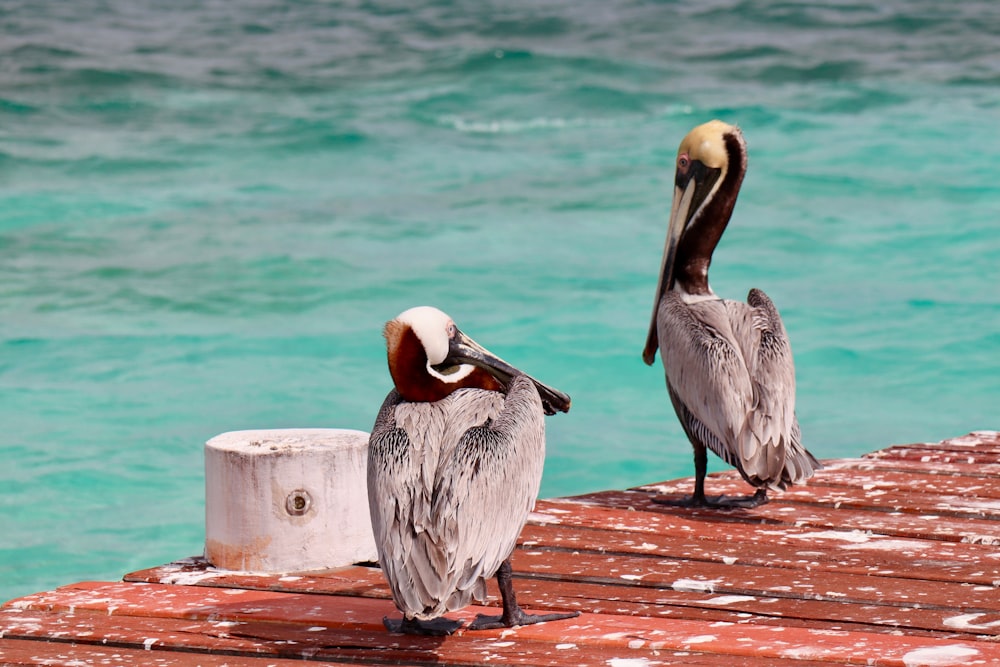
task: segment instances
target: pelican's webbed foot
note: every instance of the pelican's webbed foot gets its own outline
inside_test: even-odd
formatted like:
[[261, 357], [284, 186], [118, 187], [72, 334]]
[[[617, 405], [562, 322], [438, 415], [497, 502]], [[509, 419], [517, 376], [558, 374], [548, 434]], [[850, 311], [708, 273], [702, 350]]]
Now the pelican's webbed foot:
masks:
[[469, 630], [480, 630], [515, 627], [571, 618], [579, 616], [579, 612], [561, 612], [545, 614], [527, 614], [521, 609], [516, 600], [512, 582], [512, 569], [509, 556], [501, 565], [496, 575], [502, 601], [503, 613], [498, 616], [478, 615], [469, 626]]
[[543, 614], [527, 614], [519, 606], [511, 611], [506, 610], [502, 615], [494, 616], [479, 614], [469, 626], [469, 630], [481, 630], [522, 626], [577, 617], [580, 612], [566, 612]]
[[736, 508], [751, 509], [766, 504], [769, 500], [765, 489], [758, 489], [752, 496], [728, 497], [724, 495], [708, 497], [703, 494], [695, 494], [679, 499], [656, 497], [652, 498], [653, 503], [677, 507], [698, 508], [729, 509]]
[[424, 621], [417, 619], [404, 618], [400, 620], [383, 617], [383, 624], [389, 632], [415, 635], [436, 636], [449, 636], [462, 626], [462, 622], [444, 618], [438, 618]]

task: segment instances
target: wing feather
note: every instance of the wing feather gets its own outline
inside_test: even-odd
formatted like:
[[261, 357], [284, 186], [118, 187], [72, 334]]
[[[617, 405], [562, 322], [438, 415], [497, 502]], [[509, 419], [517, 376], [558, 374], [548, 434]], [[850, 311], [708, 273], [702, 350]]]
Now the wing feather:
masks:
[[544, 458], [544, 423], [541, 401], [533, 384], [524, 376], [518, 376], [512, 383], [501, 410], [494, 418], [467, 430], [442, 468], [435, 491], [435, 514], [443, 538], [452, 546], [457, 590], [466, 589], [474, 582], [493, 576], [501, 564], [509, 557], [538, 493]]
[[777, 308], [762, 290], [750, 289], [746, 306], [732, 301], [734, 316], [749, 324], [750, 331], [739, 339], [744, 343], [753, 383], [760, 398], [758, 408], [750, 413], [744, 438], [757, 441], [766, 449], [767, 457], [754, 462], [753, 470], [747, 472], [764, 484], [780, 490], [809, 478], [822, 465], [802, 446], [800, 429], [795, 412], [795, 368], [790, 341]]
[[663, 345], [661, 351], [671, 400], [689, 438], [704, 445], [739, 470], [744, 479], [753, 485], [780, 489], [809, 477], [821, 464], [801, 445], [801, 434], [795, 415], [795, 375], [790, 344], [778, 311], [761, 290], [751, 290], [747, 303], [714, 299], [686, 304], [677, 293], [668, 293], [661, 303], [658, 334]]
[[426, 573], [407, 565], [425, 560], [416, 554], [420, 548], [414, 526], [414, 500], [418, 492], [421, 470], [407, 433], [396, 424], [395, 409], [403, 402], [401, 396], [394, 390], [389, 393], [380, 410], [370, 436], [368, 455], [368, 483], [369, 505], [373, 532], [381, 566], [389, 583], [397, 606], [405, 612], [423, 609], [431, 596], [423, 582], [428, 578]]
[[533, 384], [523, 375], [513, 380], [508, 395], [476, 389], [462, 389], [435, 403], [406, 403], [393, 391], [383, 405], [372, 432], [369, 451], [369, 500], [379, 559], [398, 607], [409, 617], [432, 618], [486, 598], [486, 582], [510, 554], [538, 492], [544, 458], [544, 425], [541, 401]]
[[688, 437], [706, 447], [731, 464], [741, 469], [741, 451], [737, 444], [747, 414], [755, 403], [753, 388], [742, 349], [733, 343], [734, 335], [722, 300], [709, 300], [687, 305], [676, 292], [668, 292], [661, 302], [658, 318], [658, 335], [661, 342], [661, 355], [671, 400]]

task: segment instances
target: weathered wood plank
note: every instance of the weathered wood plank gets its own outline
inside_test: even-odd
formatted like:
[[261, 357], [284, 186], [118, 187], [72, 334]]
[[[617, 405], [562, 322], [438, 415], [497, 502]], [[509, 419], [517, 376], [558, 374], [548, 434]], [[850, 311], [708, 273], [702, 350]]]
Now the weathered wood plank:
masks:
[[858, 489], [866, 491], [904, 489], [910, 492], [940, 496], [956, 495], [963, 496], [976, 496], [984, 498], [1000, 498], [1000, 477], [982, 476], [945, 475], [934, 472], [929, 472], [924, 468], [914, 468], [904, 471], [896, 469], [873, 469], [870, 463], [867, 468], [855, 466], [834, 465], [818, 472], [808, 483], [808, 487], [840, 487]]
[[911, 443], [904, 445], [894, 445], [885, 449], [891, 449], [898, 446], [903, 446], [918, 449], [941, 451], [969, 451], [992, 452], [1000, 455], [1000, 431], [976, 431], [965, 435], [947, 439], [937, 442]]
[[787, 570], [734, 563], [724, 564], [616, 554], [602, 555], [541, 550], [520, 551], [517, 555], [518, 570], [535, 576], [564, 581], [618, 584], [624, 581], [640, 587], [701, 590], [719, 594], [824, 600], [841, 604], [896, 604], [902, 606], [932, 606], [943, 609], [987, 612], [1000, 610], [1000, 598], [995, 587], [945, 582], [924, 582], [887, 576], [875, 577], [834, 572], [813, 573], [807, 570]]
[[911, 445], [893, 447], [864, 455], [865, 459], [894, 460], [904, 460], [924, 463], [932, 465], [939, 464], [994, 465], [1000, 463], [1000, 455], [990, 451], [964, 450], [947, 450], [924, 448]]
[[171, 584], [307, 593], [346, 595], [388, 599], [390, 595], [389, 589], [380, 569], [376, 567], [354, 566], [332, 570], [278, 575], [214, 569], [203, 557], [192, 557], [172, 563], [127, 574], [122, 579], [127, 582]]
[[[699, 590], [713, 588], [700, 582], [682, 582], [681, 589], [641, 586], [628, 579], [604, 583], [593, 583], [580, 580], [534, 579], [519, 567], [520, 558], [515, 556], [516, 589], [521, 602], [528, 608], [576, 610], [599, 614], [654, 616], [718, 622], [773, 624], [830, 629], [834, 631], [849, 629], [859, 630], [867, 624], [870, 631], [896, 631], [955, 634], [980, 634], [992, 632], [990, 614], [981, 613], [973, 617], [967, 615], [966, 610], [922, 609], [887, 600], [874, 604], [854, 604], [840, 600], [814, 600], [762, 595], [758, 596]], [[330, 588], [323, 591], [323, 577], [282, 577], [281, 590], [292, 593], [305, 591], [338, 594], [341, 590], [336, 581], [344, 577], [339, 571]], [[228, 573], [224, 585], [267, 590], [279, 590], [264, 576], [249, 574], [242, 580], [239, 573]], [[139, 572], [143, 581], [155, 581], [157, 573], [157, 569]], [[378, 570], [355, 568], [360, 576], [381, 576]], [[498, 593], [490, 582], [491, 606], [498, 605]], [[194, 585], [211, 586], [215, 578], [202, 578]], [[389, 598], [387, 587], [381, 597]], [[173, 574], [166, 568], [168, 581]]]
[[[471, 665], [492, 664], [574, 666], [582, 664], [613, 665], [719, 665], [718, 657], [699, 652], [697, 635], [679, 636], [676, 632], [669, 642], [648, 641], [617, 620], [605, 632], [599, 624], [588, 623], [586, 642], [576, 636], [580, 626], [562, 627], [560, 623], [534, 626], [531, 635], [519, 636], [529, 628], [498, 631], [462, 632], [448, 638], [418, 637], [388, 634], [377, 620], [382, 614], [369, 615], [362, 623], [333, 622], [325, 626], [288, 621], [264, 620], [242, 616], [199, 620], [137, 615], [134, 605], [130, 614], [106, 613], [93, 609], [73, 612], [7, 608], [0, 613], [0, 634], [20, 641], [36, 637], [58, 637], [60, 641], [115, 646], [133, 650], [149, 650], [151, 658], [165, 651], [184, 651], [198, 655], [224, 653], [230, 656], [272, 656], [276, 658], [334, 661], [341, 663], [437, 665], [442, 664]], [[777, 655], [757, 656], [749, 652], [727, 656], [727, 663], [753, 667], [803, 665]], [[335, 598], [346, 608], [342, 617], [349, 616], [357, 599]], [[111, 602], [123, 602], [120, 591], [107, 591]], [[473, 609], [453, 616], [469, 620], [477, 610]], [[274, 616], [273, 611], [263, 606], [265, 616]], [[819, 665], [820, 661], [807, 661], [805, 665]]]
[[[696, 621], [586, 614], [575, 620], [499, 631], [467, 632], [445, 639], [389, 635], [379, 628], [381, 615], [392, 612], [390, 602], [333, 596], [295, 595], [261, 591], [240, 593], [219, 589], [221, 594], [241, 599], [238, 603], [197, 605], [207, 592], [193, 587], [131, 584], [91, 584], [66, 588], [3, 611], [3, 635], [19, 639], [60, 633], [65, 640], [81, 633], [94, 642], [111, 641], [133, 648], [140, 646], [213, 650], [211, 646], [228, 646], [231, 651], [338, 660], [372, 658], [385, 663], [396, 659], [418, 663], [445, 662], [476, 664], [488, 661], [503, 664], [614, 664], [609, 661], [642, 660], [651, 665], [677, 651], [774, 660], [798, 659], [865, 664], [874, 659], [885, 665], [912, 665], [919, 656], [944, 649], [973, 666], [1000, 660], [1000, 644], [924, 637], [729, 623], [706, 624]], [[469, 618], [480, 609], [469, 608], [454, 617]], [[56, 623], [58, 630], [45, 627], [43, 614]], [[77, 605], [70, 614], [67, 605]], [[164, 588], [176, 589], [167, 595]]]
[[939, 476], [953, 476], [974, 478], [979, 477], [993, 478], [1000, 477], [1000, 463], [988, 464], [946, 463], [939, 462], [932, 464], [925, 462], [894, 458], [867, 458], [847, 459], [827, 462], [830, 470], [852, 470], [873, 471], [888, 470], [906, 473], [928, 474]]
[[891, 605], [865, 605], [764, 596], [732, 595], [722, 593], [629, 586], [527, 579], [517, 581], [518, 596], [538, 608], [537, 600], [544, 600], [561, 608], [620, 616], [640, 616], [698, 621], [710, 626], [717, 623], [808, 628], [833, 632], [879, 632], [952, 638], [962, 635], [990, 635], [999, 629], [991, 623], [999, 617], [989, 614], [965, 614]]
[[[801, 569], [816, 572], [826, 571], [875, 576], [887, 575], [907, 579], [1000, 586], [1000, 554], [995, 547], [963, 543], [886, 537], [858, 531], [818, 531], [805, 528], [752, 524], [740, 527], [738, 541], [734, 540], [732, 523], [705, 524], [696, 536], [681, 533], [669, 524], [662, 526], [666, 532], [643, 533], [621, 530], [613, 532], [556, 523], [528, 523], [522, 532], [519, 545], [526, 550], [542, 548], [606, 554], [628, 554], [731, 565], [735, 563], [783, 569]], [[390, 594], [379, 569], [370, 567], [357, 567], [276, 577], [252, 573], [215, 570], [203, 558], [197, 557], [125, 575], [124, 580], [154, 583], [169, 583], [352, 595], [387, 598]], [[514, 555], [515, 576], [525, 574], [519, 566], [522, 559]], [[580, 519], [595, 509], [582, 507], [573, 519]]]
[[[822, 485], [796, 486], [772, 495], [772, 503], [786, 505], [793, 503], [811, 507], [817, 506], [826, 508], [914, 514], [925, 516], [1000, 520], [1000, 482], [980, 484], [982, 488], [989, 487], [992, 494], [984, 497], [973, 495], [949, 495], [906, 488], [880, 486], [874, 479], [867, 487]], [[650, 491], [668, 497], [681, 497], [690, 494], [694, 481], [684, 479], [639, 487], [639, 490]], [[713, 494], [747, 495], [749, 488], [743, 481], [717, 476], [710, 479], [706, 484], [707, 491]], [[993, 531], [1000, 535], [1000, 524], [993, 525]]]
[[[1000, 555], [995, 547], [966, 543], [887, 537], [860, 531], [818, 530], [766, 524], [744, 524], [735, 529], [732, 523], [705, 523], [695, 536], [681, 531], [667, 532], [604, 531], [572, 525], [530, 522], [522, 531], [521, 542], [523, 548], [542, 547], [602, 553], [656, 555], [702, 562], [750, 564], [769, 567], [873, 575], [886, 574], [920, 580], [961, 582], [993, 586], [1000, 585]], [[582, 508], [573, 518], [579, 519], [593, 508]]]
[[[234, 656], [184, 651], [165, 651], [154, 645], [149, 649], [99, 645], [62, 640], [24, 640], [0, 638], [0, 663], [6, 667], [50, 667], [57, 665], [76, 667], [105, 667], [119, 665], [150, 665], [158, 667], [235, 667]], [[279, 659], [272, 656], [261, 657], [241, 654], [238, 661], [239, 665], [249, 667], [302, 667], [302, 659]], [[322, 661], [314, 664], [318, 667], [339, 667], [358, 663]], [[400, 663], [365, 663], [376, 666]]]
[[[656, 493], [637, 490], [609, 491], [553, 501], [540, 501], [536, 506], [537, 513], [563, 518], [573, 511], [569, 506], [583, 504], [627, 511], [617, 523], [609, 524], [609, 529], [648, 532], [641, 524], [655, 514], [671, 515], [674, 520], [687, 517], [689, 530], [696, 531], [707, 522], [723, 522], [740, 524], [761, 523], [840, 530], [862, 530], [888, 536], [1000, 545], [1000, 525], [995, 521], [981, 519], [941, 520], [937, 514], [923, 516], [906, 512], [864, 511], [818, 505], [786, 504], [779, 499], [752, 510], [705, 510], [668, 507], [655, 504], [652, 499]], [[729, 487], [729, 490], [746, 495], [746, 488]], [[712, 493], [726, 491], [724, 479], [722, 488], [710, 488]]]

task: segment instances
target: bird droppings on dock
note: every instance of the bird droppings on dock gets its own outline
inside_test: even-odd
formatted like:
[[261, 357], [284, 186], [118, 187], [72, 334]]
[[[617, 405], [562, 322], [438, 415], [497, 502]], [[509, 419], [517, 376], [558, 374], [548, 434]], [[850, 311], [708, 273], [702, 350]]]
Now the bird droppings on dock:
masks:
[[[240, 665], [290, 667], [306, 659], [330, 664], [491, 665], [608, 665], [612, 667], [708, 666], [801, 667], [836, 664], [915, 666], [1000, 664], [1000, 529], [1000, 513], [969, 514], [974, 503], [1000, 503], [1000, 476], [986, 471], [1000, 471], [1000, 436], [986, 435], [928, 444], [893, 446], [858, 459], [832, 461], [805, 486], [796, 486], [757, 509], [714, 510], [665, 507], [651, 502], [658, 488], [690, 488], [691, 479], [539, 502], [522, 533], [513, 561], [518, 596], [530, 611], [581, 611], [580, 618], [561, 623], [481, 631], [460, 630], [449, 639], [388, 635], [380, 620], [394, 610], [382, 572], [366, 564], [315, 572], [273, 574], [220, 570], [197, 556], [126, 575], [123, 582], [83, 582], [13, 600], [0, 607], [0, 664], [75, 664]], [[724, 493], [747, 493], [735, 472], [713, 475], [711, 485]], [[472, 607], [448, 615], [466, 622], [498, 605], [495, 587], [490, 587], [490, 607]], [[964, 502], [951, 508], [944, 499], [960, 496]], [[886, 496], [901, 510], [886, 512]]]

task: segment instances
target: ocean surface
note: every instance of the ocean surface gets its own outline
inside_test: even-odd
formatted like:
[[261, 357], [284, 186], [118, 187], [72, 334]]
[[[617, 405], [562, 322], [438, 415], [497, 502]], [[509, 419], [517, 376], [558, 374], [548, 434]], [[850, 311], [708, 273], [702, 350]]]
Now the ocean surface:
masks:
[[793, 343], [798, 375], [798, 412], [807, 446], [820, 458], [856, 455], [894, 443], [935, 440], [1000, 425], [1000, 2], [716, 0], [700, 2], [419, 2], [10, 0], [0, 10], [0, 600], [87, 579], [117, 580], [122, 574], [202, 552], [204, 524], [203, 443], [218, 433], [245, 428], [340, 427], [368, 430], [390, 385], [381, 333], [383, 323], [411, 305], [436, 304], [483, 345], [573, 397], [573, 411], [549, 419], [544, 497], [647, 483], [692, 474], [691, 451], [667, 401], [661, 367], [641, 362], [669, 208], [676, 146], [690, 127], [716, 117], [742, 126], [750, 148], [749, 172], [731, 224], [714, 258], [711, 285], [722, 296], [743, 299], [751, 286], [764, 289], [779, 307]]

